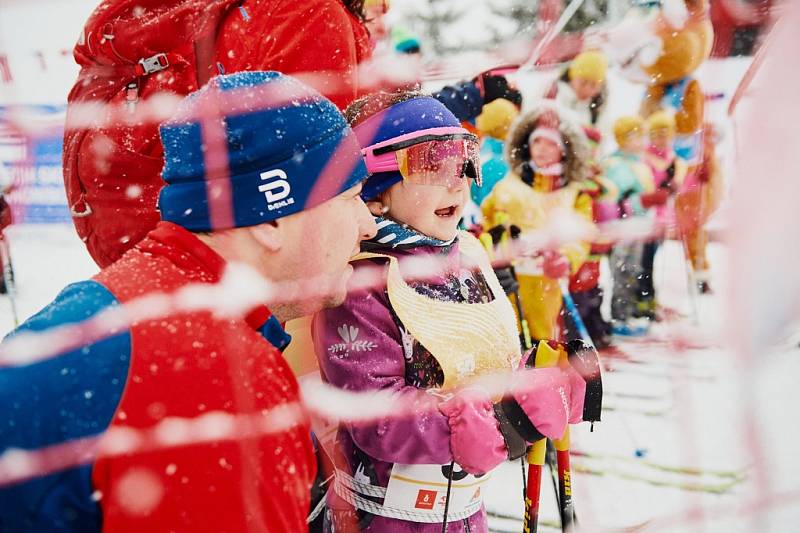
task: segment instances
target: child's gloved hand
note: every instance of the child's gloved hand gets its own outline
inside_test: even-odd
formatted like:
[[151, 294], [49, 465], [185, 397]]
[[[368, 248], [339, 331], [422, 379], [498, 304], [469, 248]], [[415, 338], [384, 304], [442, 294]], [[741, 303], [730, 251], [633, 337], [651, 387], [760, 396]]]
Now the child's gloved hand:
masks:
[[[594, 346], [579, 339], [575, 339], [565, 344], [553, 341], [539, 341], [536, 346], [524, 354], [520, 360], [520, 369], [533, 369], [535, 364], [537, 353], [541, 348], [540, 343], [546, 342], [545, 353], [548, 346], [552, 349], [564, 349], [567, 353], [567, 360], [560, 359], [557, 367], [551, 367], [536, 370], [561, 370], [569, 388], [567, 417], [570, 424], [578, 424], [582, 422], [599, 422], [603, 403], [603, 382], [600, 373], [600, 359]], [[513, 399], [506, 398], [501, 406], [514, 412]], [[511, 425], [521, 434], [517, 422]]]
[[496, 417], [491, 400], [487, 392], [479, 388], [468, 388], [460, 391], [452, 397], [439, 405], [439, 411], [447, 417], [450, 428], [450, 446], [453, 458], [464, 470], [472, 474], [482, 474], [488, 472], [508, 458], [508, 451]]
[[568, 260], [561, 253], [551, 250], [547, 250], [542, 253], [543, 263], [543, 269], [545, 276], [554, 279], [558, 279], [568, 277], [570, 273], [570, 266]]
[[556, 439], [563, 435], [569, 421], [576, 418], [580, 421], [582, 413], [582, 406], [575, 405], [577, 415], [573, 415], [572, 402], [570, 398], [570, 386], [573, 379], [568, 374], [558, 367], [521, 370], [513, 376], [509, 393], [502, 403], [504, 413], [520, 435], [528, 442], [534, 442], [544, 437]]
[[506, 77], [501, 74], [494, 74], [491, 70], [481, 74], [472, 80], [474, 84], [478, 87], [484, 99], [484, 105], [489, 103], [497, 99], [502, 98], [510, 101], [519, 107], [522, 103], [522, 95], [519, 90], [509, 83]]
[[488, 229], [487, 233], [491, 236], [492, 242], [495, 245], [499, 244], [502, 239], [503, 235], [506, 233], [507, 229], [504, 225], [498, 224]]

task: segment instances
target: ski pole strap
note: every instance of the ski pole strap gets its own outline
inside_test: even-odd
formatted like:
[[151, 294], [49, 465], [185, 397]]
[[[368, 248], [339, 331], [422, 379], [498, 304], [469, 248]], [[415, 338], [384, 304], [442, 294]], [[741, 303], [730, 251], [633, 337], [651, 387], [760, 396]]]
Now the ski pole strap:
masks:
[[533, 424], [517, 401], [513, 396], [509, 395], [504, 398], [500, 403], [500, 409], [503, 413], [511, 428], [527, 442], [537, 442], [545, 437]]
[[447, 522], [450, 499], [452, 486], [454, 465], [454, 461], [451, 461], [450, 466], [447, 477], [448, 482], [447, 485], [444, 514], [442, 525], [442, 533], [447, 533]]
[[566, 348], [569, 363], [581, 376], [586, 384], [586, 391], [584, 401], [583, 420], [594, 423], [601, 420], [603, 389], [599, 356], [595, 348], [581, 340], [575, 340], [568, 342]]
[[311, 524], [321, 513], [326, 507], [326, 498], [323, 496], [312, 511], [308, 516], [306, 520], [306, 524]]
[[524, 456], [527, 450], [527, 443], [508, 418], [502, 407], [502, 403], [495, 403], [493, 406], [495, 416], [499, 423], [499, 429], [504, 439], [508, 452], [508, 460], [515, 460]]
[[562, 294], [562, 298], [567, 311], [570, 317], [575, 324], [581, 339], [588, 344], [591, 342], [591, 337], [581, 317], [567, 286], [566, 280], [562, 280], [560, 283], [560, 287]]
[[348, 490], [351, 491], [357, 492], [366, 496], [381, 498], [384, 498], [386, 494], [386, 488], [359, 481], [344, 471], [336, 469], [335, 474], [335, 483]]

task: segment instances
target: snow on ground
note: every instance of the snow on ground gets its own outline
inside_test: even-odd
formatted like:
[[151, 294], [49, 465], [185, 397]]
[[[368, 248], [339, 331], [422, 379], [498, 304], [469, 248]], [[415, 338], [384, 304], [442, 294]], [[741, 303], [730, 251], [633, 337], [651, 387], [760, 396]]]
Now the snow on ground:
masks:
[[[661, 302], [688, 316], [654, 327], [649, 339], [618, 343], [627, 356], [604, 357], [604, 419], [591, 434], [585, 424], [573, 430], [573, 450], [601, 455], [595, 459], [573, 456], [574, 498], [579, 522], [585, 531], [612, 530], [646, 524], [643, 531], [757, 531], [794, 532], [800, 516], [800, 481], [797, 476], [800, 460], [795, 452], [800, 432], [789, 416], [800, 398], [795, 384], [800, 365], [800, 350], [788, 342], [757, 355], [762, 365], [754, 375], [741, 375], [737, 370], [734, 353], [716, 333], [722, 331], [726, 302], [727, 248], [717, 243], [710, 247], [715, 295], [699, 297], [699, 326], [694, 326], [681, 247], [673, 241], [658, 251], [656, 280]], [[492, 480], [486, 505], [490, 510], [522, 516], [520, 465], [506, 464]], [[557, 509], [549, 476], [543, 484], [542, 521], [557, 524]], [[701, 345], [682, 351], [656, 339], [672, 338], [675, 330], [692, 332]], [[757, 421], [755, 436], [747, 430], [742, 419], [749, 398]], [[494, 519], [491, 525], [494, 531], [520, 531], [520, 522]], [[671, 467], [701, 469], [704, 475], [668, 472]], [[759, 487], [759, 472], [764, 474], [766, 486]]]
[[[21, 321], [30, 316], [56, 296], [65, 285], [92, 276], [98, 270], [72, 226], [64, 224], [25, 224], [12, 226], [4, 231], [9, 242], [17, 289], [16, 305], [18, 314]], [[2, 296], [0, 300], [0, 334], [4, 336], [15, 327], [8, 296]]]
[[[644, 531], [671, 531], [780, 532], [795, 531], [800, 519], [800, 463], [795, 444], [800, 441], [800, 426], [793, 422], [792, 407], [800, 402], [796, 376], [800, 375], [800, 351], [786, 340], [758, 355], [761, 365], [755, 374], [739, 374], [732, 350], [716, 334], [724, 324], [728, 250], [721, 244], [712, 244], [710, 251], [716, 294], [699, 298], [699, 326], [694, 326], [681, 247], [673, 242], [658, 251], [656, 281], [662, 303], [686, 315], [655, 327], [649, 340], [620, 342], [620, 355], [604, 358], [605, 412], [591, 434], [588, 427], [578, 426], [573, 431], [573, 450], [601, 455], [597, 458], [573, 456], [574, 497], [578, 519], [583, 531], [607, 531], [645, 524]], [[65, 284], [91, 276], [97, 270], [70, 225], [13, 226], [8, 233], [18, 284], [17, 304], [21, 318], [29, 316], [55, 296]], [[493, 476], [485, 501], [490, 511], [521, 517], [522, 509], [520, 465], [504, 464]], [[549, 474], [545, 473], [542, 491], [542, 531], [552, 530], [558, 516]], [[690, 332], [698, 344], [682, 352], [662, 340], [675, 337], [675, 332]], [[7, 296], [0, 298], [0, 328], [4, 334], [13, 327]], [[491, 518], [492, 530], [521, 532], [521, 521]], [[746, 431], [742, 417], [750, 400], [754, 409], [757, 434]], [[669, 472], [670, 467], [692, 467], [705, 471], [703, 475]], [[635, 456], [636, 449], [644, 452], [640, 459]], [[690, 490], [690, 485], [699, 486], [703, 491]]]

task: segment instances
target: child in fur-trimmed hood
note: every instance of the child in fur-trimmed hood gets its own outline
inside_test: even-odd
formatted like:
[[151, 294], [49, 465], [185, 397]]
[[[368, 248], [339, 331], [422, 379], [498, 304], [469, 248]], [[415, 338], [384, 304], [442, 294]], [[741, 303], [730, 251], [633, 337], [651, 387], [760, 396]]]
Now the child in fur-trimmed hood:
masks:
[[[506, 154], [511, 170], [484, 201], [482, 207], [486, 225], [490, 227], [500, 224], [516, 225], [524, 232], [542, 229], [550, 218], [560, 210], [571, 210], [592, 223], [592, 198], [582, 191], [582, 183], [588, 177], [590, 153], [588, 142], [582, 128], [568, 119], [565, 112], [551, 104], [543, 104], [536, 109], [521, 116], [512, 127], [506, 146]], [[562, 246], [557, 250], [544, 250], [539, 258], [522, 260], [515, 265], [519, 280], [522, 309], [534, 339], [541, 340], [559, 339], [561, 335], [560, 315], [562, 307], [562, 295], [558, 280], [566, 279], [580, 268], [589, 253], [589, 242], [579, 242]]]

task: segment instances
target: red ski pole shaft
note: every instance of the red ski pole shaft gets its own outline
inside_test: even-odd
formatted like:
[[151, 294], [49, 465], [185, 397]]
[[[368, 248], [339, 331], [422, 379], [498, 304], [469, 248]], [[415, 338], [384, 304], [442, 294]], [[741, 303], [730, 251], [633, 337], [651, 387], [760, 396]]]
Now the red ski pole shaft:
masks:
[[527, 483], [527, 491], [525, 501], [525, 511], [523, 523], [523, 533], [536, 533], [538, 526], [538, 520], [540, 503], [542, 468], [545, 461], [546, 445], [546, 439], [543, 439], [533, 444], [528, 454], [528, 459], [529, 465]]
[[559, 483], [559, 507], [562, 527], [562, 531], [572, 531], [574, 526], [574, 505], [572, 495], [572, 480], [570, 464], [570, 432], [568, 427], [563, 437], [554, 442], [557, 454], [558, 475]]
[[[547, 439], [541, 439], [535, 442], [528, 453], [529, 471], [527, 486], [527, 492], [525, 504], [526, 511], [523, 523], [523, 533], [536, 532], [538, 525], [538, 517], [540, 501], [542, 468], [545, 462], [547, 445]], [[536, 350], [534, 366], [538, 368], [557, 366], [562, 350], [555, 350], [546, 342], [539, 342]]]

